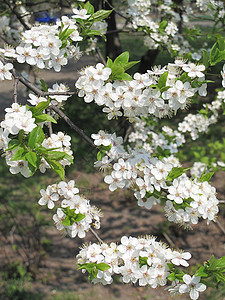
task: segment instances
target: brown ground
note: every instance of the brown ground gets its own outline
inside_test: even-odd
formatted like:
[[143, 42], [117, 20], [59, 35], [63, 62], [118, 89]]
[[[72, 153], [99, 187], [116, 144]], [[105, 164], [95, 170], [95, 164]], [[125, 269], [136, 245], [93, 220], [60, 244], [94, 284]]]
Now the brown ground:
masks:
[[[205, 260], [210, 258], [213, 253], [216, 258], [224, 256], [225, 236], [215, 223], [211, 222], [209, 226], [203, 221], [196, 225], [192, 231], [187, 231], [174, 225], [167, 230], [168, 237], [164, 235], [160, 229], [160, 223], [166, 220], [161, 207], [156, 206], [150, 211], [137, 207], [136, 202], [129, 192], [117, 191], [113, 193], [109, 192], [108, 188], [103, 182], [101, 174], [86, 174], [82, 172], [76, 172], [70, 175], [70, 179], [75, 179], [81, 190], [92, 203], [101, 209], [104, 214], [100, 230], [98, 232], [102, 239], [108, 242], [115, 241], [119, 241], [121, 236], [126, 235], [130, 235], [137, 236], [147, 234], [158, 236], [158, 240], [162, 240], [168, 244], [172, 241], [171, 247], [181, 248], [192, 253], [193, 257], [190, 262], [193, 266], [196, 262], [202, 263]], [[153, 290], [153, 289], [129, 286], [118, 283], [108, 286], [93, 286], [88, 283], [87, 276], [76, 270], [75, 259], [79, 247], [82, 243], [90, 241], [95, 242], [95, 239], [89, 231], [86, 238], [82, 240], [78, 238], [74, 239], [64, 237], [52, 226], [48, 233], [53, 245], [53, 249], [43, 264], [39, 271], [39, 280], [30, 286], [33, 291], [46, 293], [50, 295], [67, 290], [75, 292], [73, 300], [78, 294], [81, 300], [98, 299], [127, 299], [131, 300], [138, 299], [158, 299], [163, 300], [170, 299], [169, 294], [165, 293], [163, 288]], [[85, 56], [79, 64], [70, 64], [70, 67], [59, 74], [52, 71], [44, 72], [40, 76], [47, 80], [49, 87], [55, 82], [67, 82], [73, 88], [75, 80], [77, 77], [76, 72], [84, 65], [93, 63], [93, 58]], [[11, 82], [3, 82], [0, 86], [1, 119], [3, 116], [3, 108], [8, 107], [12, 100], [13, 90]], [[225, 174], [221, 172], [215, 175], [213, 182], [218, 191], [218, 199], [224, 199], [224, 182]], [[222, 226], [225, 227], [224, 217], [225, 215], [224, 205], [220, 211], [218, 219]], [[199, 299], [206, 299], [204, 293]], [[184, 295], [178, 299], [187, 299]], [[26, 98], [21, 96], [21, 100]]]
[[[60, 232], [53, 228], [48, 232], [53, 243], [53, 250], [45, 261], [43, 266], [40, 270], [40, 279], [46, 278], [47, 283], [36, 283], [32, 284], [32, 289], [36, 291], [44, 291], [51, 294], [63, 290], [75, 291], [80, 297], [80, 299], [120, 299], [158, 299], [162, 300], [170, 299], [169, 294], [164, 292], [164, 288], [154, 289], [123, 285], [118, 283], [108, 286], [93, 286], [88, 283], [87, 276], [76, 269], [75, 262], [75, 257], [78, 252], [78, 248], [84, 243], [89, 241], [96, 242], [95, 238], [89, 231], [86, 238], [82, 240], [78, 238], [74, 239], [61, 236]], [[103, 240], [108, 242], [115, 241], [119, 241], [121, 236], [126, 235], [138, 236], [148, 234], [158, 236], [158, 239], [169, 244], [168, 240], [162, 233], [159, 228], [159, 223], [166, 220], [160, 206], [156, 206], [150, 211], [142, 209], [136, 206], [136, 201], [129, 192], [117, 191], [111, 193], [103, 182], [101, 173], [87, 174], [80, 172], [76, 172], [70, 175], [71, 179], [75, 179], [80, 189], [93, 204], [102, 209], [104, 216], [98, 233]], [[224, 256], [224, 245], [225, 239], [223, 234], [216, 224], [212, 222], [208, 227], [205, 221], [201, 221], [192, 231], [187, 231], [172, 225], [167, 231], [167, 233], [174, 244], [176, 248], [181, 248], [193, 254], [190, 264], [201, 263], [205, 260], [210, 258], [213, 253], [216, 258]], [[219, 192], [218, 197], [221, 200], [223, 188], [222, 180], [225, 174], [221, 172], [216, 175], [213, 181]], [[223, 227], [225, 227], [224, 216], [225, 210], [222, 208], [218, 218]], [[203, 293], [200, 299], [207, 299]], [[177, 299], [188, 299], [184, 296]]]

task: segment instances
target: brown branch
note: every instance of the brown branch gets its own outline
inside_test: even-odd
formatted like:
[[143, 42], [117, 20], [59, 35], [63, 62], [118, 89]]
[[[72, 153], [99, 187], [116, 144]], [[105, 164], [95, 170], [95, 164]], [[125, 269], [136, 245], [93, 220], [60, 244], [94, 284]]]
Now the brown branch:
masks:
[[218, 218], [215, 223], [219, 229], [224, 233], [222, 234], [225, 234], [225, 230], [221, 223], [218, 221]]
[[54, 110], [63, 120], [75, 131], [90, 145], [98, 151], [99, 151], [98, 147], [94, 144], [92, 140], [84, 133], [84, 131], [77, 126], [65, 115], [63, 111], [58, 108], [58, 107], [54, 105], [50, 105], [49, 108]]
[[19, 81], [17, 77], [14, 77], [14, 94], [13, 92], [14, 103], [17, 103], [18, 87], [18, 85]]
[[104, 65], [105, 67], [107, 63], [106, 62], [106, 61], [103, 56], [99, 48], [97, 46], [96, 50], [99, 57], [101, 61]]
[[[18, 74], [14, 68], [11, 71], [13, 77], [22, 83], [28, 88], [32, 91], [39, 96], [46, 97], [46, 96], [57, 95], [66, 95], [71, 96], [77, 93], [75, 92], [45, 92], [41, 90], [38, 88], [28, 80], [21, 75]], [[6, 63], [6, 61], [2, 58], [0, 56], [0, 60], [4, 63]]]
[[100, 243], [105, 243], [103, 241], [98, 235], [91, 227], [90, 230], [92, 233], [97, 239]]
[[131, 22], [129, 17], [124, 16], [124, 15], [119, 12], [112, 6], [108, 0], [104, 0], [105, 4], [106, 2], [110, 8], [114, 10], [113, 11], [121, 17], [125, 19], [127, 22]]
[[31, 28], [25, 21], [24, 21], [22, 16], [18, 13], [16, 9], [16, 4], [13, 8], [12, 6], [10, 2], [10, 1], [7, 0], [3, 1], [7, 4], [9, 8], [12, 12], [17, 18], [22, 25], [23, 25], [26, 30], [32, 29]]

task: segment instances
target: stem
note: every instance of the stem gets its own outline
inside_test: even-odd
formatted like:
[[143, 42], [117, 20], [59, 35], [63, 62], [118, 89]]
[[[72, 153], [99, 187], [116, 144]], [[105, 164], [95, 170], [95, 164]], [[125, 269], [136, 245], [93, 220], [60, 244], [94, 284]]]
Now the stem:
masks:
[[96, 50], [99, 57], [101, 61], [104, 65], [105, 67], [107, 63], [106, 62], [99, 48], [97, 46]]
[[54, 110], [61, 118], [63, 118], [66, 123], [75, 131], [89, 144], [98, 151], [99, 151], [98, 147], [94, 144], [92, 140], [84, 133], [84, 131], [77, 126], [64, 114], [62, 110], [61, 110], [57, 107], [54, 105], [50, 105], [49, 108]]
[[14, 94], [13, 92], [14, 103], [17, 103], [17, 101], [18, 89], [17, 91], [19, 81], [17, 77], [14, 77]]
[[92, 233], [97, 239], [100, 243], [105, 243], [103, 241], [98, 235], [91, 227], [90, 230]]

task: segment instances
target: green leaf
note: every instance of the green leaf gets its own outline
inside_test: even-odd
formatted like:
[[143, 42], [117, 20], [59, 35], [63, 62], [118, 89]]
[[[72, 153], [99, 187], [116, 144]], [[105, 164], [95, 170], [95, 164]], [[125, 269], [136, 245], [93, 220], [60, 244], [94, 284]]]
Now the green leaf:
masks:
[[166, 91], [170, 88], [172, 87], [170, 86], [165, 86], [161, 88], [160, 91], [162, 93]]
[[34, 149], [36, 143], [41, 144], [43, 141], [45, 137], [45, 135], [42, 128], [40, 127], [42, 126], [38, 126], [36, 127], [29, 133], [28, 138], [28, 146], [32, 149]]
[[160, 89], [166, 86], [166, 83], [168, 75], [168, 71], [167, 71], [163, 73], [160, 77], [158, 81], [158, 86]]
[[24, 149], [25, 148], [20, 146], [12, 156], [11, 159], [11, 161], [22, 160], [25, 153], [28, 152]]
[[113, 10], [100, 10], [96, 12], [87, 20], [92, 21], [101, 21], [109, 16]]
[[48, 87], [44, 80], [42, 79], [40, 79], [41, 87], [42, 91], [47, 92], [48, 92]]
[[180, 75], [180, 79], [184, 84], [185, 82], [190, 80], [190, 78], [185, 71], [184, 73], [182, 73], [181, 77]]
[[78, 222], [84, 219], [85, 217], [86, 216], [80, 213], [79, 213], [77, 214], [76, 215], [74, 219], [75, 222]]
[[85, 9], [87, 10], [87, 14], [89, 14], [93, 15], [94, 13], [94, 6], [92, 5], [91, 4], [89, 1], [85, 3], [84, 8]]
[[18, 139], [21, 144], [23, 142], [24, 134], [24, 130], [20, 130], [19, 132]]
[[140, 62], [141, 61], [131, 61], [133, 62], [129, 62], [127, 63], [123, 66], [125, 71], [129, 69]]
[[37, 165], [38, 157], [37, 159], [37, 154], [35, 152], [31, 152], [31, 151], [27, 153], [26, 153], [24, 157], [25, 157], [25, 158], [33, 167], [37, 169], [38, 166]]
[[200, 178], [201, 183], [202, 182], [207, 181], [209, 181], [214, 174], [214, 172], [210, 172], [208, 173], [203, 173]]
[[176, 278], [176, 276], [174, 272], [172, 273], [167, 277], [169, 279], [167, 280], [174, 281]]
[[37, 168], [33, 166], [33, 165], [28, 162], [28, 169], [31, 176], [36, 172]]
[[65, 180], [65, 171], [63, 167], [59, 162], [52, 160], [48, 159], [45, 155], [45, 158], [48, 163], [53, 170], [54, 171], [58, 174], [63, 181]]
[[164, 20], [159, 24], [159, 30], [163, 30], [167, 27], [168, 23], [168, 21]]
[[9, 147], [4, 151], [11, 151], [17, 148], [20, 144], [19, 140], [15, 139], [13, 139], [9, 141], [8, 145]]
[[42, 114], [43, 110], [44, 110], [49, 107], [50, 102], [50, 98], [49, 100], [40, 102], [36, 107], [29, 107], [29, 110], [31, 110], [33, 115], [34, 118], [37, 115]]
[[114, 78], [118, 80], [132, 81], [133, 79], [129, 74], [125, 73], [124, 73], [120, 75], [116, 75]]
[[208, 50], [207, 52], [204, 48], [202, 56], [202, 61], [206, 68], [208, 68], [209, 64], [209, 55]]
[[86, 32], [87, 35], [91, 37], [93, 37], [97, 35], [97, 36], [101, 35], [100, 36], [102, 35], [102, 31], [100, 30], [90, 30]]
[[46, 122], [46, 121], [48, 122], [57, 123], [57, 122], [54, 118], [47, 114], [40, 114], [36, 116], [35, 117], [35, 122], [38, 123]]
[[169, 173], [166, 180], [168, 181], [172, 181], [176, 178], [180, 176], [184, 173], [189, 169], [191, 168], [187, 168], [183, 169], [182, 167], [173, 167], [171, 171]]
[[47, 155], [47, 158], [53, 160], [57, 161], [61, 160], [65, 158], [71, 163], [73, 163], [73, 158], [71, 156], [64, 152], [58, 151], [49, 151]]
[[149, 265], [147, 263], [148, 257], [143, 257], [139, 256], [139, 264], [140, 268], [144, 265]]
[[103, 154], [100, 150], [97, 154], [97, 160], [100, 161], [101, 161], [103, 157]]
[[111, 76], [114, 76], [123, 74], [125, 72], [124, 68], [118, 65], [114, 65], [113, 63], [113, 66], [111, 68], [112, 72]]
[[67, 226], [69, 226], [73, 224], [70, 224], [70, 220], [68, 216], [67, 215], [63, 221], [62, 220], [62, 225]]
[[129, 59], [129, 52], [127, 51], [125, 52], [124, 52], [115, 59], [114, 64], [119, 65], [123, 67], [128, 63]]
[[113, 62], [108, 56], [107, 61], [106, 67], [107, 67], [111, 68], [113, 64]]
[[198, 277], [198, 276], [203, 277], [208, 277], [209, 275], [205, 272], [205, 268], [206, 267], [202, 266], [195, 272], [195, 276]]
[[90, 273], [95, 266], [96, 268], [96, 263], [86, 263], [82, 264], [79, 264], [79, 266], [78, 270], [83, 269], [85, 269]]
[[96, 268], [102, 271], [105, 271], [109, 269], [110, 267], [111, 266], [105, 263], [100, 263], [96, 265]]

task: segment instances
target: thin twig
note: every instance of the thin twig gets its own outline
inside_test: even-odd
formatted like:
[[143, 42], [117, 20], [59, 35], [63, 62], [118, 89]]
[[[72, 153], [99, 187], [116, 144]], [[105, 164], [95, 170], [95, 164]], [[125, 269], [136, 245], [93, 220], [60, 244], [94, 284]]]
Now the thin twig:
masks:
[[[12, 70], [10, 70], [14, 78], [18, 79], [21, 83], [22, 83], [28, 88], [32, 91], [39, 96], [45, 97], [53, 95], [64, 95], [71, 96], [76, 94], [76, 92], [69, 92], [71, 91], [63, 92], [45, 92], [36, 87], [35, 85], [21, 75], [19, 75], [15, 69], [14, 67]], [[1, 57], [0, 56], [0, 62], [1, 60], [4, 64], [8, 63]]]
[[64, 112], [54, 105], [50, 105], [49, 108], [54, 110], [71, 128], [75, 131], [89, 144], [94, 148], [99, 151], [98, 147], [94, 144], [92, 140], [84, 133], [84, 131], [74, 124], [64, 113]]
[[105, 243], [103, 241], [98, 235], [91, 227], [90, 230], [92, 233], [97, 239], [100, 243]]
[[163, 232], [163, 235], [171, 247], [172, 246], [174, 249], [176, 247], [175, 243], [174, 243], [168, 235], [168, 234]]
[[119, 12], [110, 4], [108, 0], [104, 0], [105, 4], [106, 2], [110, 8], [113, 9], [114, 12], [123, 18], [128, 22], [131, 22], [130, 18], [125, 16]]
[[12, 12], [17, 18], [22, 25], [23, 25], [26, 30], [28, 30], [32, 28], [24, 21], [22, 16], [18, 13], [16, 9], [16, 4], [13, 8], [11, 5], [10, 1], [6, 0], [4, 1], [8, 6], [9, 8]]
[[106, 62], [106, 61], [103, 56], [99, 48], [97, 46], [96, 50], [99, 57], [101, 61], [104, 65], [105, 67], [107, 63]]
[[221, 223], [220, 223], [217, 219], [215, 223], [219, 229], [224, 233], [222, 234], [225, 234], [225, 230]]
[[18, 87], [18, 85], [19, 81], [17, 77], [14, 77], [14, 91], [13, 95], [14, 103], [17, 103]]
[[[52, 127], [52, 123], [50, 122], [48, 122], [49, 133], [50, 137], [53, 133]], [[50, 114], [50, 110], [48, 108], [47, 112], [49, 116]]]

